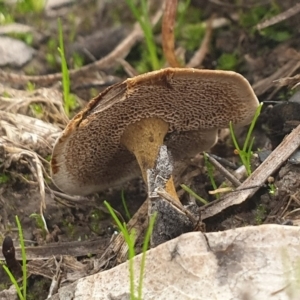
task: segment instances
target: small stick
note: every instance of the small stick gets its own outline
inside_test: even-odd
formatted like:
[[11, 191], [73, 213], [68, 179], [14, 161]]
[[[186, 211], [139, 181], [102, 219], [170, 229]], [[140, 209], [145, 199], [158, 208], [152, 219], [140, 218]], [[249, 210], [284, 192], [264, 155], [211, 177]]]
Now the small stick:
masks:
[[62, 272], [61, 267], [63, 259], [62, 255], [61, 257], [60, 255], [60, 260], [57, 262], [56, 258], [54, 256], [54, 261], [56, 266], [56, 270], [55, 274], [52, 279], [52, 281], [50, 286], [49, 291], [47, 298], [48, 299], [49, 299], [53, 296], [52, 295], [56, 294], [60, 286], [60, 285], [62, 278]]
[[229, 161], [226, 159], [213, 154], [209, 154], [209, 156], [213, 158], [217, 161], [223, 165], [221, 166], [226, 166], [233, 170], [236, 170], [238, 166], [234, 163]]
[[276, 24], [285, 20], [299, 13], [300, 13], [300, 5], [298, 2], [297, 4], [285, 11], [275, 16], [256, 25], [256, 29], [260, 30]]
[[174, 28], [176, 15], [177, 5], [177, 0], [166, 0], [165, 3], [165, 7], [163, 15], [162, 26], [162, 40], [163, 52], [166, 58], [166, 59], [171, 67], [182, 67], [175, 54], [175, 47]]
[[213, 195], [221, 193], [225, 193], [234, 191], [235, 190], [231, 187], [223, 187], [225, 188], [220, 188], [207, 192], [211, 195]]
[[210, 163], [221, 173], [236, 187], [240, 186], [241, 184], [241, 182], [225, 168], [213, 157], [207, 153], [206, 154]]

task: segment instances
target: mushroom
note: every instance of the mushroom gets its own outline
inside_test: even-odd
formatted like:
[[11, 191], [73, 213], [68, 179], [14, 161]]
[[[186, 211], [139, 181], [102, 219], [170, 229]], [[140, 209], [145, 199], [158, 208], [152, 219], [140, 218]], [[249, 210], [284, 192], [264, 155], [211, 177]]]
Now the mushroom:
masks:
[[[242, 126], [250, 123], [258, 105], [258, 101], [248, 81], [240, 74], [230, 71], [202, 70], [190, 68], [167, 68], [134, 77], [109, 87], [89, 102], [87, 106], [72, 119], [56, 142], [54, 147], [51, 164], [52, 178], [57, 187], [69, 194], [83, 195], [100, 191], [104, 189], [117, 186], [141, 174], [146, 182], [146, 170], [153, 168], [161, 145], [165, 143], [175, 162], [189, 158], [202, 151], [207, 150], [213, 146], [217, 140], [217, 129], [228, 127], [230, 120], [236, 125]], [[177, 196], [171, 179], [168, 185], [170, 193]]]

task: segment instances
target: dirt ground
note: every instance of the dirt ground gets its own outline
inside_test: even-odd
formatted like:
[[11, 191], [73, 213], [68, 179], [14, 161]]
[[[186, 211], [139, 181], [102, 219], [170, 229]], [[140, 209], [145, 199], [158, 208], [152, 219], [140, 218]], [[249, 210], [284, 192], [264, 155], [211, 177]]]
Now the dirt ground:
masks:
[[[131, 216], [147, 198], [146, 189], [140, 177], [117, 189], [111, 189], [85, 197], [70, 197], [59, 192], [50, 179], [49, 165], [53, 143], [68, 121], [63, 111], [61, 79], [57, 76], [41, 76], [60, 73], [60, 58], [57, 50], [58, 42], [57, 18], [61, 18], [65, 40], [65, 46], [69, 68], [83, 71], [71, 74], [71, 91], [76, 97], [76, 104], [71, 108], [70, 118], [86, 105], [87, 101], [107, 87], [132, 76], [152, 70], [144, 40], [139, 37], [132, 41], [130, 47], [121, 51], [118, 56], [105, 60], [124, 39], [132, 35], [135, 19], [124, 1], [84, 1], [69, 2], [41, 12], [24, 12], [4, 3], [0, 8], [5, 16], [11, 14], [16, 22], [31, 26], [30, 33], [10, 35], [25, 40], [30, 36], [30, 45], [35, 51], [33, 58], [24, 65], [18, 68], [6, 64], [0, 71], [0, 144], [0, 237], [11, 236], [17, 248], [18, 244], [15, 216], [20, 218], [27, 247], [38, 246], [42, 249], [39, 254], [51, 266], [47, 275], [39, 269], [41, 265], [31, 266], [33, 275], [29, 278], [29, 289], [33, 299], [46, 299], [55, 269], [52, 255], [64, 254], [63, 249], [73, 248], [73, 266], [79, 261], [87, 275], [93, 258], [101, 256], [114, 233], [116, 227], [103, 205], [103, 200], [107, 200], [128, 222], [122, 200], [122, 190]], [[254, 130], [253, 161], [253, 171], [300, 122], [300, 97], [295, 86], [299, 82], [300, 56], [300, 14], [291, 12], [300, 11], [297, 0], [277, 1], [266, 0], [246, 1], [213, 1], [191, 0], [185, 11], [185, 1], [179, 1], [175, 31], [175, 46], [178, 57], [187, 65], [199, 47], [205, 54], [196, 67], [208, 69], [224, 69], [239, 72], [249, 80], [260, 102], [264, 102], [263, 108]], [[261, 182], [256, 193], [240, 204], [231, 206], [217, 214], [204, 220], [206, 231], [217, 231], [249, 225], [272, 223], [298, 225], [300, 218], [298, 210], [300, 206], [300, 154], [275, 167], [267, 181]], [[185, 184], [202, 197], [210, 202], [216, 200], [215, 196], [208, 193], [213, 189], [203, 155], [199, 154], [185, 168], [177, 182]], [[223, 165], [232, 173], [241, 165], [227, 130], [221, 131], [218, 143], [208, 152], [232, 163]], [[36, 133], [41, 137], [38, 143], [32, 144], [33, 135], [25, 136], [25, 120], [6, 115], [3, 112], [24, 115], [44, 121], [49, 127]], [[161, 21], [157, 21], [154, 27], [155, 38], [161, 67], [167, 66], [162, 49]], [[49, 232], [45, 232], [33, 214], [40, 214], [43, 196], [46, 204], [44, 216]], [[215, 167], [212, 172], [218, 187], [226, 180]], [[86, 253], [74, 250], [73, 242], [83, 243], [89, 241], [97, 244], [85, 244]], [[160, 1], [148, 1], [152, 4], [149, 15], [154, 16], [160, 9]], [[5, 273], [0, 269], [1, 290], [10, 285]], [[248, 127], [235, 131], [241, 144], [245, 139]], [[178, 184], [177, 190], [183, 201], [190, 197]], [[35, 261], [38, 255], [29, 249], [28, 260]], [[57, 244], [57, 248], [49, 253], [49, 245]], [[264, 20], [274, 20], [273, 25], [265, 24]], [[89, 66], [93, 63], [96, 67], [85, 70], [83, 66]], [[275, 17], [284, 12], [284, 18]], [[287, 102], [292, 96], [296, 95], [291, 102]], [[257, 26], [266, 27], [258, 31]], [[36, 123], [36, 128], [43, 128]]]

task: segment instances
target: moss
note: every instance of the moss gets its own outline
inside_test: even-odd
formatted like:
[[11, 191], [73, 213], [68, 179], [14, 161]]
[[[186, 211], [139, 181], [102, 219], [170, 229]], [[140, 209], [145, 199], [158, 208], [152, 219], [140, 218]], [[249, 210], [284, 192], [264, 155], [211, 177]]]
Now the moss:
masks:
[[267, 214], [267, 209], [265, 205], [261, 204], [259, 204], [256, 209], [255, 212], [255, 221], [257, 225], [258, 225], [262, 224]]
[[102, 210], [97, 209], [93, 209], [91, 212], [89, 219], [89, 225], [92, 231], [99, 235], [103, 233], [103, 229], [100, 227], [101, 223], [101, 220], [106, 219], [106, 217], [103, 212]]
[[4, 184], [9, 182], [10, 178], [10, 176], [9, 175], [5, 173], [1, 173], [0, 176], [0, 184]]
[[237, 70], [238, 64], [238, 57], [236, 53], [224, 53], [218, 58], [217, 63], [217, 69], [224, 70]]

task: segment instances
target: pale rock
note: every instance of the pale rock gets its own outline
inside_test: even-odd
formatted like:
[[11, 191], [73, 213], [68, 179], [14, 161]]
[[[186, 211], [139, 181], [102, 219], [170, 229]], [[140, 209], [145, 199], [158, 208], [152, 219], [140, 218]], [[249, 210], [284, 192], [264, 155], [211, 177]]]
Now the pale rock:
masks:
[[[255, 299], [294, 300], [299, 299], [300, 291], [300, 228], [295, 226], [267, 225], [240, 228], [226, 231], [203, 234], [199, 232], [186, 233], [147, 252], [143, 286], [143, 300], [167, 300], [184, 299], [227, 300]], [[128, 261], [110, 270], [83, 278], [72, 284], [61, 288], [58, 294], [50, 299], [59, 300], [124, 299], [130, 299], [129, 288], [130, 287]], [[138, 283], [141, 256], [134, 257], [135, 275], [135, 287]]]
[[22, 41], [8, 37], [2, 36], [0, 36], [0, 66], [4, 66], [8, 65], [16, 67], [21, 67], [32, 59], [33, 55], [35, 52], [35, 50], [27, 45]]

